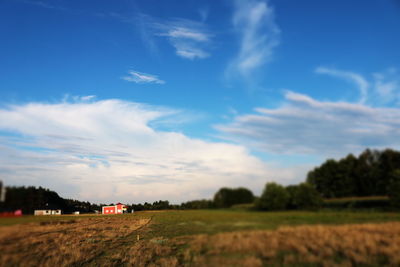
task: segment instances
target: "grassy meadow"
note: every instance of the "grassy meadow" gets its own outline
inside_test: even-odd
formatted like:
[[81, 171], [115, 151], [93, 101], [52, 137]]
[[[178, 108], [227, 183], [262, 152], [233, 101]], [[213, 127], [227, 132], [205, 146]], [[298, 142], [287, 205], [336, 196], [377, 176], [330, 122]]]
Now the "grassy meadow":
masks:
[[343, 266], [366, 265], [364, 266], [395, 265], [400, 264], [400, 213], [359, 211], [279, 212], [258, 212], [235, 210], [188, 210], [184, 211], [152, 211], [110, 216], [94, 215], [64, 216], [26, 216], [18, 218], [0, 218], [0, 266], [169, 266], [264, 266], [268, 265]]

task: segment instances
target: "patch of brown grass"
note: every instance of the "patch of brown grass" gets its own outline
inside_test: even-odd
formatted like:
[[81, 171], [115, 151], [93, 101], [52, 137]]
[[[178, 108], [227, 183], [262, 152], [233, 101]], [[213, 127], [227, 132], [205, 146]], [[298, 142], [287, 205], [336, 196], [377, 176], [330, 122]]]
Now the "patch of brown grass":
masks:
[[339, 226], [314, 226], [282, 227], [275, 231], [258, 231], [223, 233], [212, 235], [201, 235], [180, 237], [162, 241], [147, 241], [143, 240], [134, 244], [114, 257], [120, 261], [130, 266], [241, 266], [290, 265], [345, 266], [380, 266], [384, 265], [391, 266], [400, 266], [400, 223], [383, 223], [378, 224], [343, 225]]
[[236, 254], [251, 255], [261, 260], [265, 263], [276, 264], [287, 264], [310, 263], [320, 264], [325, 266], [342, 265], [384, 264], [398, 266], [400, 262], [400, 223], [386, 223], [382, 224], [347, 225], [337, 226], [314, 226], [284, 227], [274, 231], [260, 231], [219, 234], [212, 236], [198, 236], [191, 243], [191, 249], [204, 257], [225, 254]]
[[116, 240], [123, 238], [142, 226], [148, 223], [150, 219], [136, 219], [116, 216], [114, 217], [100, 217], [76, 220], [44, 222], [26, 225], [18, 225], [0, 228], [0, 266], [65, 266], [87, 262], [104, 252], [109, 244]]

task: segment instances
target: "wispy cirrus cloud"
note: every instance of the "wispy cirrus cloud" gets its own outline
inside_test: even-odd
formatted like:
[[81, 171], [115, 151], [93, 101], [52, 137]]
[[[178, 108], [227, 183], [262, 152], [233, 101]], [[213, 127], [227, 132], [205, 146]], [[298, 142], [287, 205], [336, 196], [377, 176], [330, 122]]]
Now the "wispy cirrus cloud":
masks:
[[[135, 18], [136, 24], [144, 42], [149, 45], [153, 52], [158, 50], [155, 41], [156, 38], [164, 38], [174, 47], [176, 55], [183, 58], [192, 60], [197, 59], [203, 59], [208, 57], [211, 55], [209, 49], [212, 42], [213, 34], [208, 30], [204, 21], [200, 22], [192, 20], [179, 18], [164, 20], [152, 17], [151, 16], [138, 13]], [[131, 23], [131, 20], [123, 20], [130, 23]]]
[[96, 97], [96, 95], [83, 95], [85, 96], [74, 95], [72, 96], [68, 94], [65, 94], [62, 100], [64, 102], [70, 102], [68, 101], [75, 102], [87, 102], [95, 99]]
[[129, 76], [124, 76], [120, 79], [126, 80], [125, 81], [137, 83], [142, 84], [152, 83], [159, 84], [165, 84], [165, 81], [162, 80], [158, 78], [158, 76], [150, 74], [140, 72], [132, 70], [130, 70], [129, 72], [128, 70]]
[[213, 142], [189, 137], [178, 131], [159, 131], [151, 125], [166, 123], [180, 117], [185, 111], [113, 99], [88, 102], [78, 102], [42, 103], [36, 102], [0, 108], [0, 176], [4, 176], [6, 184], [21, 185], [39, 185], [52, 188], [67, 197], [99, 202], [108, 202], [123, 201], [131, 203], [167, 199], [175, 203], [200, 198], [210, 198], [221, 186], [246, 186], [258, 193], [270, 176], [286, 184], [305, 174], [306, 169], [297, 169], [268, 164], [253, 156], [245, 147], [224, 142]]
[[390, 68], [384, 71], [372, 73], [372, 76], [364, 76], [353, 71], [346, 71], [333, 68], [319, 67], [314, 70], [319, 74], [325, 74], [345, 80], [356, 85], [360, 95], [358, 102], [362, 104], [367, 102], [376, 106], [389, 104], [400, 105], [400, 75], [396, 68]]
[[391, 104], [400, 105], [400, 74], [396, 68], [390, 68], [385, 71], [374, 73], [373, 76], [374, 81], [373, 82], [375, 95], [382, 103], [387, 104]]
[[325, 74], [343, 79], [344, 79], [355, 84], [357, 87], [360, 93], [360, 97], [359, 102], [364, 104], [367, 100], [368, 96], [368, 90], [370, 86], [369, 82], [361, 75], [351, 71], [345, 71], [332, 68], [323, 67], [320, 67], [316, 68], [315, 72], [319, 74]]
[[155, 36], [166, 37], [170, 43], [175, 49], [178, 56], [188, 59], [203, 59], [210, 56], [208, 49], [212, 36], [206, 28], [205, 23], [184, 19], [176, 19], [164, 22], [158, 21], [153, 22], [150, 24], [153, 29]]
[[272, 59], [273, 51], [275, 47], [279, 44], [280, 30], [275, 21], [274, 9], [269, 5], [268, 1], [260, 0], [252, 0], [248, 1], [240, 0], [235, 0], [235, 9], [232, 20], [234, 28], [240, 37], [239, 51], [236, 57], [229, 64], [226, 72], [227, 76], [231, 78], [238, 74], [245, 78], [249, 78], [256, 70]]
[[80, 100], [85, 101], [89, 101], [94, 99], [97, 97], [94, 95], [86, 95], [88, 96], [84, 96], [80, 97]]
[[293, 154], [310, 154], [328, 157], [358, 152], [368, 147], [382, 148], [389, 147], [400, 148], [400, 108], [376, 108], [357, 103], [341, 102], [325, 102], [316, 100], [306, 95], [291, 92], [287, 92], [285, 96], [286, 102], [276, 109], [256, 108], [254, 114], [238, 115], [231, 123], [217, 126], [225, 138], [239, 143], [248, 145], [254, 149], [270, 153]]

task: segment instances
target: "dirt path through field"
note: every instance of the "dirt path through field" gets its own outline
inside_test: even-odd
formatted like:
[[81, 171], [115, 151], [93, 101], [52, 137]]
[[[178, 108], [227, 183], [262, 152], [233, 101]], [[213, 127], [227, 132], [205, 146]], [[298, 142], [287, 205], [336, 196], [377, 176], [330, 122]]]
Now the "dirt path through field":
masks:
[[120, 266], [122, 263], [120, 255], [126, 253], [131, 247], [140, 242], [146, 242], [142, 240], [144, 233], [148, 231], [148, 228], [152, 221], [152, 217], [149, 217], [146, 222], [135, 229], [130, 234], [126, 235], [121, 238], [115, 239], [107, 245], [107, 249], [103, 250], [99, 255], [88, 260], [80, 263], [80, 266]]

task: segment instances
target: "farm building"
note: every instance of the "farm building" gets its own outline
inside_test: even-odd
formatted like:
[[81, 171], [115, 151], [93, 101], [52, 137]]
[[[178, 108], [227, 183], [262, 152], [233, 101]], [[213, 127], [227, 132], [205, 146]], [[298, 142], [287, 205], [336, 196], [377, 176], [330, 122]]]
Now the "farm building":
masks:
[[34, 211], [34, 215], [61, 215], [61, 213], [62, 213], [60, 209], [56, 210], [36, 210]]
[[103, 206], [102, 209], [102, 214], [122, 214], [126, 212], [127, 210], [126, 206], [124, 204], [118, 203], [116, 205], [110, 206]]

